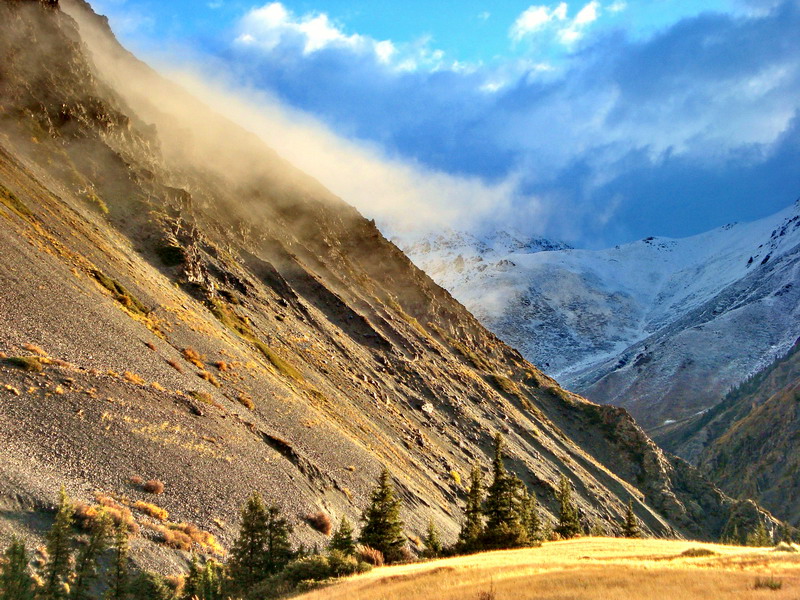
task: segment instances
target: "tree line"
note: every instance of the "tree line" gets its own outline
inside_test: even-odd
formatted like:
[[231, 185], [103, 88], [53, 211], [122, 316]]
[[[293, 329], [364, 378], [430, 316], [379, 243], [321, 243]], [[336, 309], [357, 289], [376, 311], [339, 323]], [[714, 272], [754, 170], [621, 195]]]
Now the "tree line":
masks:
[[[292, 546], [290, 539], [293, 528], [277, 506], [267, 507], [258, 493], [253, 493], [242, 509], [240, 531], [226, 562], [203, 560], [193, 553], [188, 572], [179, 585], [151, 572], [131, 573], [129, 563], [128, 530], [125, 524], [116, 525], [102, 510], [93, 522], [89, 534], [78, 539], [74, 534], [75, 508], [62, 487], [55, 519], [46, 539], [46, 548], [32, 561], [23, 541], [14, 539], [0, 561], [0, 600], [119, 600], [212, 600], [277, 597], [317, 581], [363, 572], [377, 566], [416, 559], [409, 549], [400, 513], [401, 501], [396, 495], [389, 472], [384, 467], [361, 518], [362, 526], [357, 536], [349, 520], [342, 518], [324, 550]], [[491, 482], [486, 488], [479, 466], [472, 468], [459, 536], [453, 545], [445, 546], [434, 523], [430, 520], [423, 542], [422, 559], [491, 550], [534, 546], [551, 537], [569, 538], [584, 533], [568, 479], [562, 475], [556, 495], [559, 503], [559, 519], [554, 529], [544, 523], [535, 494], [529, 492], [522, 480], [504, 467], [504, 438], [496, 435]], [[639, 526], [629, 503], [622, 531], [626, 537], [639, 537]]]

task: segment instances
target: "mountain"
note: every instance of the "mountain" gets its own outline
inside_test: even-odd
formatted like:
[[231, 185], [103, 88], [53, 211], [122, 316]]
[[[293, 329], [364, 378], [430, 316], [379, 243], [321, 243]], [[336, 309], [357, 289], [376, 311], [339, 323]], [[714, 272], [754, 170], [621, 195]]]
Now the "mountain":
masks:
[[556, 487], [562, 474], [571, 479], [583, 523], [598, 521], [617, 532], [629, 501], [648, 535], [717, 538], [732, 523], [777, 522], [753, 503], [729, 499], [685, 462], [663, 453], [623, 409], [597, 405], [566, 391], [492, 334], [354, 209], [279, 157], [261, 140], [217, 114], [137, 60], [117, 43], [106, 22], [80, 0], [0, 0], [0, 409], [0, 537], [41, 534], [59, 485], [83, 503], [109, 505], [142, 527], [132, 546], [138, 562], [169, 573], [186, 558], [175, 553], [177, 531], [194, 533], [196, 550], [219, 551], [197, 528], [229, 546], [237, 530], [240, 506], [254, 489], [282, 508], [295, 525], [296, 541], [324, 545], [326, 538], [303, 521], [310, 512], [357, 521], [383, 464], [389, 467], [401, 498], [408, 535], [421, 535], [432, 518], [449, 542], [458, 531], [464, 478], [474, 462], [488, 470], [493, 437], [499, 431], [506, 436], [509, 466], [538, 496], [546, 521], [557, 515]]
[[755, 498], [781, 518], [795, 525], [800, 524], [800, 481], [796, 478], [800, 464], [800, 357], [800, 340], [797, 340], [789, 353], [730, 392], [722, 402], [705, 413], [656, 431], [657, 439], [667, 448], [678, 453], [694, 463], [716, 483], [733, 496], [743, 498]]
[[771, 217], [751, 223], [733, 224], [686, 239], [651, 238], [601, 251], [552, 248], [540, 241], [515, 247], [478, 240], [460, 234], [444, 240], [397, 240], [414, 262], [445, 287], [498, 336], [519, 349], [523, 355], [572, 390], [598, 402], [624, 406], [648, 429], [701, 412], [718, 403], [727, 391], [786, 352], [800, 333], [800, 245], [800, 202]]

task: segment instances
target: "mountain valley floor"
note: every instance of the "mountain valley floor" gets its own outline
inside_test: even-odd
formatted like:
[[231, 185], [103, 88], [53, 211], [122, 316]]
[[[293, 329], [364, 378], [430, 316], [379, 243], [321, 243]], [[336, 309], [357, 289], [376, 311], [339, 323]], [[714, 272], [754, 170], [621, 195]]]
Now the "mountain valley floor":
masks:
[[538, 548], [493, 552], [413, 564], [380, 568], [298, 597], [304, 600], [534, 600], [660, 600], [667, 598], [672, 600], [769, 598], [773, 600], [795, 599], [800, 597], [800, 553], [777, 551], [772, 548], [750, 548], [686, 541], [648, 539], [581, 538], [569, 541], [549, 542]]

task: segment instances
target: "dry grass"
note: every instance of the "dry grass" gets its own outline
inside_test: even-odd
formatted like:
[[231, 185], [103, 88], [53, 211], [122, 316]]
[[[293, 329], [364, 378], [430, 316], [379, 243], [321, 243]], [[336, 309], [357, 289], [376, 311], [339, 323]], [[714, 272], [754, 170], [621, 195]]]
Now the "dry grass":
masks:
[[142, 386], [146, 385], [145, 384], [145, 380], [140, 376], [134, 373], [126, 370], [123, 374], [123, 378], [127, 381], [134, 384]]
[[172, 359], [168, 359], [166, 362], [173, 368], [177, 371], [181, 373], [183, 372], [183, 367], [176, 361]]
[[213, 374], [205, 370], [201, 370], [201, 371], [197, 373], [197, 376], [207, 381], [216, 387], [222, 386]]
[[205, 362], [204, 364], [205, 357], [192, 348], [188, 347], [181, 351], [183, 357], [189, 362], [193, 364], [200, 369], [205, 369]]
[[154, 504], [138, 501], [133, 504], [133, 508], [150, 516], [160, 521], [165, 521], [168, 519], [169, 515], [168, 511]]
[[33, 344], [27, 343], [23, 345], [23, 349], [27, 351], [42, 357], [48, 357], [47, 353], [40, 347]]
[[[778, 600], [797, 599], [800, 595], [800, 557], [747, 548], [677, 541], [600, 538], [582, 538], [563, 542], [546, 543], [540, 548], [496, 552], [379, 569], [347, 580], [337, 585], [300, 596], [304, 600], [342, 600], [354, 598], [361, 600], [476, 600], [491, 590], [497, 600], [679, 600], [768, 598]], [[757, 581], [780, 581], [780, 587], [761, 586], [757, 592], [753, 583]], [[716, 554], [703, 556], [691, 556], [699, 548]]]
[[253, 401], [246, 393], [241, 393], [235, 398], [241, 405], [250, 410], [252, 410], [256, 407]]
[[143, 491], [156, 495], [163, 494], [165, 487], [162, 481], [152, 479], [144, 483], [142, 487]]

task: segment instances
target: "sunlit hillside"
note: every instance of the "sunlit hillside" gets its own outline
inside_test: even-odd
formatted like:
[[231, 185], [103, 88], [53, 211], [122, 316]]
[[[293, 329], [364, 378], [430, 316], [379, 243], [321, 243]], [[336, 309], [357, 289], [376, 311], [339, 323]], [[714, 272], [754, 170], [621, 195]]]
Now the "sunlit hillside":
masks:
[[547, 543], [541, 548], [486, 553], [409, 565], [383, 568], [301, 596], [303, 600], [581, 600], [668, 600], [763, 598], [778, 600], [800, 598], [800, 554], [788, 552], [682, 541], [583, 538], [571, 541]]

